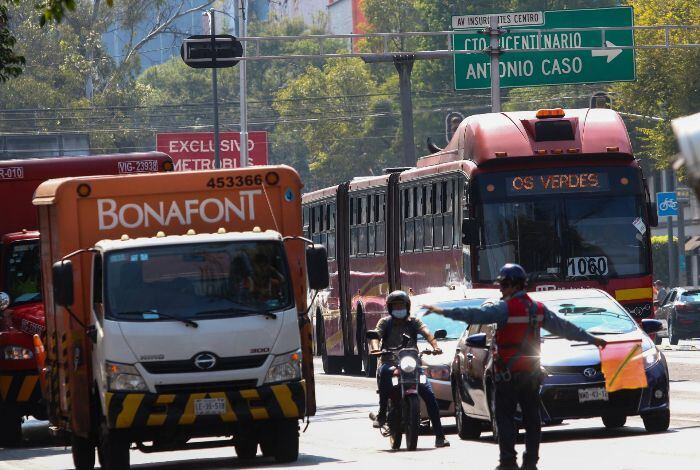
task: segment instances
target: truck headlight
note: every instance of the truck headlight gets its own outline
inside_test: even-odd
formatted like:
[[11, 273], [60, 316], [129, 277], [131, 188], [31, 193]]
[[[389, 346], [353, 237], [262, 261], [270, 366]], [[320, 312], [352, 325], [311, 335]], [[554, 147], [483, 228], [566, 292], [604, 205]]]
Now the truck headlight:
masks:
[[660, 353], [652, 341], [648, 340], [648, 341], [644, 340], [642, 345], [643, 355], [644, 360], [645, 368], [649, 368], [655, 364], [659, 361], [661, 357]]
[[107, 361], [105, 364], [108, 387], [109, 391], [122, 392], [135, 392], [148, 391], [148, 387], [138, 371], [133, 365], [122, 364]]
[[5, 360], [26, 360], [33, 359], [34, 355], [33, 350], [17, 345], [9, 345], [4, 347], [3, 352], [3, 356]]
[[277, 355], [269, 368], [265, 378], [265, 383], [275, 383], [280, 382], [300, 380], [302, 376], [301, 366], [302, 360], [301, 350], [300, 349], [293, 352], [280, 355]]
[[415, 358], [410, 356], [404, 356], [400, 361], [399, 365], [401, 370], [406, 373], [410, 373], [414, 371], [415, 370], [417, 366], [417, 362]]
[[443, 365], [437, 365], [435, 366], [428, 366], [427, 370], [427, 374], [431, 379], [438, 380], [446, 381], [450, 379], [451, 370], [449, 366]]

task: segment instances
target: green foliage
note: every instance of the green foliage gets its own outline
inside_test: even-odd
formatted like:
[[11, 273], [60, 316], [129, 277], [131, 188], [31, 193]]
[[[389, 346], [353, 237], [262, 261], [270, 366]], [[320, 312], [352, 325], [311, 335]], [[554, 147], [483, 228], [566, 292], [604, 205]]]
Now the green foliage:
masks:
[[[668, 236], [651, 236], [652, 250], [652, 257], [654, 280], [661, 279], [666, 286], [670, 285], [669, 273], [668, 266], [669, 262], [668, 257]], [[678, 241], [677, 237], [673, 237], [673, 249], [674, 256], [677, 256], [678, 245]]]
[[0, 82], [5, 82], [10, 78], [19, 76], [22, 71], [22, 67], [25, 63], [25, 57], [18, 55], [13, 50], [16, 44], [16, 39], [7, 28], [2, 26], [7, 24], [9, 20], [7, 6], [0, 4]]

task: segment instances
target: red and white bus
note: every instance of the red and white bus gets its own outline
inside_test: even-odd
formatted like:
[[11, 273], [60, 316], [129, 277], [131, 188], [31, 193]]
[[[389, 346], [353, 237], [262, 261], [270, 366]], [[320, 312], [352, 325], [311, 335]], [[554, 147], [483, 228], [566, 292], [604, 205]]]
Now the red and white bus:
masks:
[[650, 228], [658, 223], [641, 167], [633, 155], [626, 127], [617, 112], [605, 109], [558, 109], [523, 112], [510, 112], [476, 115], [465, 118], [446, 149], [419, 159], [416, 168], [388, 170], [386, 175], [356, 179], [303, 196], [305, 234], [328, 248], [332, 287], [320, 297], [314, 310], [318, 351], [328, 373], [374, 371], [363, 336], [385, 313], [384, 296], [397, 288], [420, 295], [445, 286], [489, 287], [501, 266], [507, 262], [519, 262], [530, 274], [530, 290], [594, 287], [604, 289], [622, 303], [639, 320], [652, 315], [652, 276]]

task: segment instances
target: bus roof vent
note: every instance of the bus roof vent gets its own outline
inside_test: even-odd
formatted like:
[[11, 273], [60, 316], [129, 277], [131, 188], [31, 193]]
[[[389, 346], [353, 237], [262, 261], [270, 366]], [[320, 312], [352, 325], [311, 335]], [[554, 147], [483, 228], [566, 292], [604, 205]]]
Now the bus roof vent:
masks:
[[390, 168], [386, 168], [383, 170], [385, 174], [400, 173], [411, 169], [414, 167], [388, 167]]
[[193, 229], [188, 229], [186, 233], [186, 235], [195, 235], [196, 233], [197, 232]]
[[224, 227], [221, 227], [217, 230], [217, 234], [224, 234], [226, 233], [226, 229]]
[[158, 231], [156, 235], [157, 238], [162, 238], [166, 236], [164, 231]]
[[130, 239], [128, 235], [127, 234], [123, 234], [120, 238], [121, 241], [126, 241]]

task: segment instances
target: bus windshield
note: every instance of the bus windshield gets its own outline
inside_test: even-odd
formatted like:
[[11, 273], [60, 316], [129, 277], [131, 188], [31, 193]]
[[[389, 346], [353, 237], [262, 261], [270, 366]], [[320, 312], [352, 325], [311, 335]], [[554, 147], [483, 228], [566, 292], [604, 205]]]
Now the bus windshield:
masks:
[[106, 285], [105, 294], [106, 317], [113, 320], [142, 321], [165, 319], [169, 317], [180, 319], [196, 319], [229, 317], [278, 311], [292, 307], [292, 287], [282, 243], [262, 241], [258, 242], [232, 242], [228, 243], [175, 245], [116, 251], [107, 254], [104, 273]]
[[531, 281], [565, 281], [641, 275], [649, 273], [647, 228], [644, 222], [644, 197], [640, 194], [600, 194], [586, 192], [570, 194], [549, 194], [482, 202], [477, 209], [478, 216], [482, 222], [482, 238], [478, 253], [478, 279], [482, 282], [489, 282], [495, 279], [499, 269], [505, 262], [518, 262], [531, 274]]

